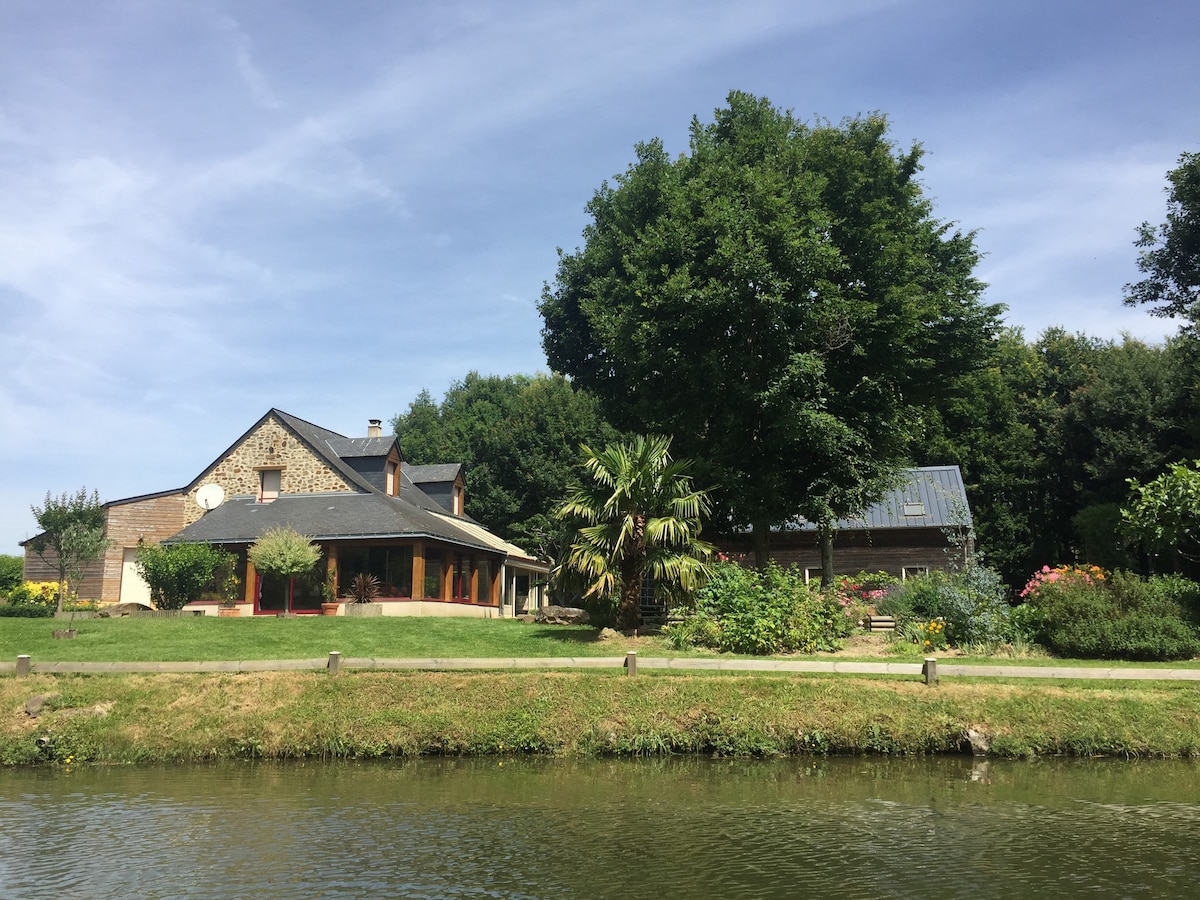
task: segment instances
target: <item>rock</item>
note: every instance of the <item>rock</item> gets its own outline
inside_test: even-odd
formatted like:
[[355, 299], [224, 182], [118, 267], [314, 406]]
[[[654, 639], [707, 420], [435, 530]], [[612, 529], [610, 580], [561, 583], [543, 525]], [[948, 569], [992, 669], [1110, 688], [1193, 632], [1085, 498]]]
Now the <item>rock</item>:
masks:
[[603, 641], [612, 640], [625, 637], [621, 633], [609, 627], [604, 627], [599, 634], [599, 640]]
[[519, 621], [527, 623], [536, 623], [537, 617], [533, 614], [529, 613], [525, 613], [514, 617]]
[[129, 616], [132, 612], [150, 610], [151, 607], [135, 602], [126, 602], [113, 605], [97, 611], [97, 617], [120, 617]]
[[537, 612], [535, 620], [537, 624], [580, 625], [589, 623], [590, 617], [586, 610], [578, 608], [555, 606], [547, 606], [542, 608]]
[[34, 718], [38, 717], [45, 706], [50, 700], [54, 699], [57, 695], [52, 693], [46, 693], [31, 697], [26, 701], [25, 710], [27, 716]]
[[979, 757], [988, 755], [990, 751], [990, 738], [982, 732], [974, 728], [968, 728], [966, 732], [966, 736], [971, 746], [973, 755]]

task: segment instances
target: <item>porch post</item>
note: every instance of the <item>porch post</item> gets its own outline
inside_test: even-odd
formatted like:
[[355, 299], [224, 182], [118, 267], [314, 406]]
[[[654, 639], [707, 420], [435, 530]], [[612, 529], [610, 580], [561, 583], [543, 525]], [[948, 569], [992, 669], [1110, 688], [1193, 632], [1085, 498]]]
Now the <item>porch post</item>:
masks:
[[413, 599], [424, 598], [425, 570], [425, 541], [417, 540], [413, 545], [412, 576], [411, 595]]

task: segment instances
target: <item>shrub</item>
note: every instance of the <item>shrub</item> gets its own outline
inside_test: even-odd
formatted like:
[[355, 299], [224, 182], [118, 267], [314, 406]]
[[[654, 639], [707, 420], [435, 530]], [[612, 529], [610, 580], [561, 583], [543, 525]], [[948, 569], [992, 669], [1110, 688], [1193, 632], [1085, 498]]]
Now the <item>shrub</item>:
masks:
[[[1011, 610], [1007, 601], [1007, 589], [997, 572], [981, 565], [971, 564], [959, 572], [950, 574], [938, 571], [910, 578], [887, 598], [880, 611], [885, 608], [900, 621], [917, 619], [924, 634], [916, 636], [916, 643], [923, 643], [929, 636], [929, 623], [940, 622], [945, 628], [937, 631], [938, 638], [956, 646], [971, 644], [993, 646], [1013, 640]], [[906, 616], [897, 615], [899, 610], [905, 610]]]
[[0, 617], [21, 618], [46, 618], [53, 617], [55, 611], [54, 607], [28, 604], [13, 604], [0, 605]]
[[36, 606], [49, 608], [53, 611], [57, 604], [59, 585], [55, 582], [35, 582], [25, 581], [9, 592], [8, 600], [11, 606]]
[[807, 586], [797, 569], [784, 570], [774, 563], [761, 570], [745, 568], [731, 562], [719, 562], [714, 565], [710, 580], [697, 592], [695, 612], [683, 621], [668, 628], [668, 637], [676, 647], [705, 646], [724, 652], [762, 655], [837, 649], [839, 639], [854, 627], [835, 593], [823, 594]]
[[137, 569], [150, 587], [152, 600], [159, 609], [180, 609], [188, 603], [201, 599], [201, 594], [214, 580], [221, 571], [226, 570], [221, 581], [223, 585], [231, 574], [236, 558], [233, 554], [205, 543], [181, 543], [170, 545], [141, 545], [137, 551]]
[[1129, 573], [1116, 572], [1108, 579], [1063, 578], [1039, 586], [1031, 604], [1040, 620], [1039, 641], [1057, 655], [1087, 658], [1156, 661], [1190, 658], [1200, 653], [1200, 639], [1195, 628], [1200, 602], [1200, 586], [1176, 576], [1155, 576], [1145, 580]]

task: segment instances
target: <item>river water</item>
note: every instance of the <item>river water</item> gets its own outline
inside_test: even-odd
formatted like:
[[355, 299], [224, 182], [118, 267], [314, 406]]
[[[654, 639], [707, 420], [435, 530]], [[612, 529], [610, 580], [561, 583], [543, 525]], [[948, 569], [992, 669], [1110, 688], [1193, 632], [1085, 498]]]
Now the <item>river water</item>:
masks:
[[496, 758], [355, 763], [226, 764], [204, 767], [0, 771], [0, 898], [231, 898], [392, 897], [419, 898], [998, 897], [1193, 897], [1200, 894], [1200, 764], [1183, 762], [1059, 761], [978, 763], [964, 758], [895, 759], [849, 758], [740, 761], [677, 759], [575, 761]]

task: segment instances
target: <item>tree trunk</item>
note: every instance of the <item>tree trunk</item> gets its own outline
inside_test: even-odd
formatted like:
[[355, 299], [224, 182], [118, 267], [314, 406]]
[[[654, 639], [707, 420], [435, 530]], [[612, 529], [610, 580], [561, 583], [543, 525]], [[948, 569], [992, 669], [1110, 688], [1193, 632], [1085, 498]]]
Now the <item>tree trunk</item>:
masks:
[[752, 542], [755, 561], [755, 566], [760, 569], [765, 568], [770, 560], [770, 524], [764, 521], [754, 521], [752, 525]]
[[622, 579], [622, 592], [616, 627], [618, 631], [627, 632], [636, 630], [640, 624], [640, 603], [643, 578], [639, 573]]
[[818, 537], [821, 555], [821, 584], [822, 588], [832, 587], [834, 582], [834, 569], [833, 548], [834, 528], [832, 522], [823, 522], [818, 527]]

